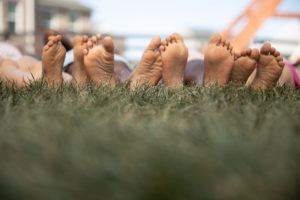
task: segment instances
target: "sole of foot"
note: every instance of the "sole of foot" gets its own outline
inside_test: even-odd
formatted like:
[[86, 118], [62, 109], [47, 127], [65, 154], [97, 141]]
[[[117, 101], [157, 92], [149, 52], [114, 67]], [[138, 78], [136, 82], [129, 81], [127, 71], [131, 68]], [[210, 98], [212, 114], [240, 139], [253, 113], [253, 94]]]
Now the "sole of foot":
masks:
[[87, 46], [83, 51], [84, 53], [84, 65], [89, 76], [92, 81], [98, 86], [99, 86], [107, 85], [115, 87], [114, 62], [114, 45], [111, 37], [105, 37], [103, 40], [101, 35], [98, 35], [93, 37], [88, 41]]
[[76, 35], [73, 41], [74, 49], [74, 61], [73, 78], [73, 86], [77, 85], [82, 86], [84, 86], [88, 84], [90, 80], [88, 74], [84, 65], [84, 49], [86, 49], [87, 48], [88, 36], [84, 36]]
[[259, 50], [257, 49], [252, 49], [248, 48], [240, 53], [235, 55], [235, 59], [231, 75], [230, 81], [237, 83], [246, 84], [247, 81], [250, 76], [255, 69], [260, 56], [259, 54]]
[[223, 39], [221, 35], [219, 34], [215, 34], [210, 40], [209, 45], [206, 50], [205, 52], [204, 61], [204, 69], [205, 67], [204, 76], [204, 85], [207, 86], [211, 86], [215, 84], [222, 86], [227, 84], [230, 78], [234, 62], [234, 55], [233, 48], [230, 43]]
[[188, 50], [185, 44], [184, 43], [183, 39], [179, 34], [175, 33], [168, 37], [167, 37], [165, 41], [163, 41], [159, 49], [161, 53], [163, 65], [163, 82], [166, 87], [171, 88], [181, 88], [183, 87], [183, 83], [184, 75], [188, 57]]
[[64, 63], [66, 51], [64, 47], [61, 42], [62, 37], [60, 36], [49, 36], [49, 41], [45, 46], [43, 50], [42, 62], [43, 70], [43, 77], [50, 87], [51, 86], [56, 86], [62, 83], [63, 80], [62, 75], [63, 63]]
[[154, 37], [145, 51], [140, 62], [132, 74], [130, 78], [130, 83], [131, 89], [136, 89], [134, 88], [139, 87], [146, 84], [150, 86], [153, 86], [158, 84], [162, 77], [163, 64], [161, 55], [159, 51], [159, 48], [161, 44], [161, 38], [157, 36], [158, 37]]
[[251, 84], [253, 88], [260, 90], [264, 90], [262, 91], [268, 90], [275, 86], [279, 79], [282, 73], [284, 65], [283, 58], [281, 57], [279, 52], [268, 43], [265, 43], [261, 49], [259, 61], [258, 62], [258, 66], [255, 78], [254, 79], [252, 84]]

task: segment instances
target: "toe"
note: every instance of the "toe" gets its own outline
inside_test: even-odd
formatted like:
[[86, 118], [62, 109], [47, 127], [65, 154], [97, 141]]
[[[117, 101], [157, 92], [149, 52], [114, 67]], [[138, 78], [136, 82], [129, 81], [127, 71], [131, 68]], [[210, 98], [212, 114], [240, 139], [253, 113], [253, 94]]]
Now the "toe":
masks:
[[165, 50], [165, 45], [164, 47], [163, 45], [159, 47], [159, 51], [162, 52], [166, 51]]
[[283, 68], [285, 65], [286, 64], [282, 61], [281, 61], [277, 64], [279, 64], [279, 66]]
[[215, 44], [216, 45], [220, 43], [222, 39], [222, 36], [220, 34], [216, 34], [210, 39], [209, 44]]
[[102, 36], [103, 35], [99, 34], [96, 36], [97, 44], [101, 45], [102, 43]]
[[233, 47], [230, 43], [229, 49], [231, 53], [233, 51]]
[[279, 51], [275, 51], [274, 56], [276, 57], [280, 56], [280, 52]]
[[225, 41], [225, 48], [226, 46], [229, 51], [230, 43], [228, 41]]
[[225, 46], [226, 41], [223, 37], [221, 40], [221, 46]]
[[106, 51], [113, 54], [114, 52], [114, 46], [113, 41], [111, 37], [105, 37], [103, 41], [103, 44]]
[[91, 39], [92, 42], [94, 46], [97, 45], [97, 37], [95, 36], [94, 35]]
[[253, 59], [255, 59], [257, 62], [259, 58], [259, 51], [256, 47], [255, 49], [252, 49], [250, 57]]
[[89, 49], [84, 49], [83, 52], [85, 56], [87, 56], [89, 51], [87, 50]]
[[175, 40], [176, 42], [181, 41], [183, 41], [183, 39], [181, 35], [177, 33], [173, 33], [172, 36]]
[[274, 47], [271, 47], [270, 53], [273, 55], [275, 54], [276, 50]]
[[246, 50], [244, 50], [241, 52], [241, 56], [246, 56], [247, 52], [246, 54]]
[[87, 43], [87, 49], [89, 50], [93, 48], [93, 44], [91, 40], [90, 39]]
[[88, 41], [88, 37], [89, 36], [85, 35], [83, 37], [83, 43], [87, 43]]
[[50, 47], [47, 45], [44, 47], [44, 51], [48, 51]]
[[48, 37], [48, 41], [52, 40], [57, 36], [52, 35]]
[[240, 58], [241, 57], [241, 53], [235, 53], [235, 57], [238, 58]]
[[149, 45], [147, 49], [153, 51], [159, 47], [161, 43], [161, 38], [158, 36], [157, 36], [153, 38]]
[[271, 44], [269, 43], [267, 43], [263, 45], [261, 49], [261, 54], [268, 55], [269, 55], [269, 54], [271, 50]]
[[77, 34], [74, 38], [73, 42], [74, 46], [81, 45], [83, 40], [82, 37], [83, 36], [78, 35]]
[[164, 40], [162, 43], [163, 46], [167, 46], [167, 41]]
[[52, 47], [54, 43], [52, 39], [51, 41], [49, 41], [47, 45], [48, 47]]
[[252, 50], [249, 48], [247, 48], [246, 51], [246, 55], [249, 56], [251, 55]]
[[166, 39], [166, 42], [169, 43], [171, 42], [171, 37], [169, 35]]
[[277, 62], [279, 62], [283, 61], [283, 58], [281, 56], [277, 56], [279, 57], [276, 57]]
[[62, 35], [57, 35], [56, 38], [59, 42], [60, 41], [62, 40]]

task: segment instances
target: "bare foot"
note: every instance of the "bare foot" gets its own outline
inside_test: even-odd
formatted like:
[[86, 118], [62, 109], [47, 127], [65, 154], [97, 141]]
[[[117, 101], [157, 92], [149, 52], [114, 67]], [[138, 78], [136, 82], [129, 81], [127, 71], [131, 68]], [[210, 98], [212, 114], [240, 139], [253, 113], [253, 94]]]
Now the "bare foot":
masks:
[[98, 36], [92, 38], [87, 44], [87, 48], [85, 49], [84, 50], [84, 63], [89, 76], [90, 76], [91, 80], [97, 84], [97, 86], [105, 85], [109, 85], [113, 86], [115, 85], [114, 64], [114, 45], [111, 37], [105, 37], [103, 41], [102, 40], [102, 36], [100, 35], [96, 35]]
[[162, 56], [163, 66], [163, 82], [166, 87], [175, 88], [179, 88], [183, 87], [183, 84], [184, 74], [187, 62], [188, 56], [188, 50], [184, 43], [183, 39], [179, 34], [175, 33], [168, 37], [167, 37], [165, 41], [163, 41], [161, 46], [160, 47], [160, 51]]
[[280, 77], [281, 76], [284, 65], [283, 59], [284, 58], [280, 57], [280, 53], [268, 43], [266, 43], [261, 49], [261, 53], [258, 64], [257, 72], [253, 82], [252, 85], [255, 89], [263, 90], [267, 90], [273, 88], [271, 87], [275, 86]]
[[73, 42], [74, 46], [74, 61], [73, 78], [73, 83], [74, 87], [76, 84], [83, 86], [88, 84], [90, 80], [85, 67], [84, 64], [84, 49], [86, 48], [88, 40], [88, 36], [84, 36], [76, 35]]
[[62, 37], [60, 36], [50, 36], [49, 38], [49, 42], [45, 46], [43, 50], [42, 64], [43, 68], [43, 76], [48, 84], [48, 85], [53, 86], [55, 86], [61, 83], [63, 79], [62, 76], [62, 72], [66, 51], [64, 47], [61, 42]]
[[159, 37], [155, 37], [150, 43], [148, 47], [145, 51], [140, 62], [132, 74], [130, 78], [131, 84], [131, 88], [134, 89], [134, 88], [142, 85], [147, 83], [150, 86], [156, 85], [160, 80], [162, 76], [163, 65], [162, 60], [160, 53], [158, 49], [161, 44], [161, 38]]
[[204, 85], [209, 86], [210, 86], [214, 84], [224, 85], [228, 83], [231, 73], [234, 62], [233, 49], [229, 42], [225, 41], [219, 34], [215, 34], [211, 39], [205, 53], [204, 64], [205, 69], [204, 76]]
[[236, 54], [234, 63], [232, 71], [230, 80], [234, 82], [239, 83], [245, 84], [247, 81], [252, 72], [254, 71], [257, 63], [259, 59], [259, 50], [257, 49], [253, 49], [253, 50], [249, 48], [250, 49], [243, 50], [241, 54]]

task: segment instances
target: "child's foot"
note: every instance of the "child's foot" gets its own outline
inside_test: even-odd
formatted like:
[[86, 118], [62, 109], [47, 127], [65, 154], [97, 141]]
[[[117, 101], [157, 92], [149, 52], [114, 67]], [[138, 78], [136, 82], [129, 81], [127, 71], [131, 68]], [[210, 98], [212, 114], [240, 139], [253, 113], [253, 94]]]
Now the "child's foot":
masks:
[[160, 51], [162, 56], [163, 66], [163, 82], [166, 87], [174, 88], [178, 88], [183, 87], [183, 81], [185, 68], [187, 63], [188, 53], [187, 47], [186, 47], [182, 38], [179, 34], [175, 33], [168, 37], [167, 37], [165, 41], [163, 41], [161, 46], [160, 47]]
[[73, 74], [73, 85], [77, 85], [75, 84], [81, 85], [85, 85], [89, 83], [89, 77], [87, 73], [86, 69], [84, 65], [84, 49], [86, 48], [88, 40], [88, 36], [82, 36], [76, 35], [73, 42], [74, 46], [74, 70], [72, 76]]
[[234, 62], [233, 49], [229, 42], [225, 41], [219, 34], [215, 34], [210, 40], [208, 48], [206, 49], [204, 61], [205, 70], [204, 75], [204, 83], [206, 86], [210, 86], [214, 84], [224, 85], [228, 83]]
[[49, 36], [49, 41], [45, 46], [43, 50], [42, 64], [43, 68], [43, 76], [47, 83], [51, 86], [55, 86], [61, 83], [62, 83], [63, 78], [62, 77], [62, 72], [66, 51], [64, 47], [61, 42], [62, 37], [60, 36]]
[[245, 84], [247, 81], [252, 72], [254, 71], [259, 58], [259, 50], [257, 49], [252, 49], [254, 50], [248, 49], [246, 50], [244, 50], [241, 54], [237, 54], [235, 57], [235, 59], [232, 71], [230, 80], [234, 82], [239, 83]]
[[131, 88], [133, 89], [144, 84], [149, 84], [149, 86], [152, 86], [157, 84], [160, 80], [162, 76], [162, 72], [163, 68], [162, 59], [160, 53], [158, 49], [161, 44], [161, 38], [159, 37], [155, 37], [150, 43], [148, 47], [145, 51], [139, 64], [134, 71], [130, 78], [131, 84]]
[[283, 59], [284, 58], [280, 57], [280, 53], [268, 43], [261, 48], [261, 52], [258, 64], [257, 72], [253, 82], [252, 85], [255, 89], [263, 90], [267, 90], [275, 86], [281, 75], [284, 65]]
[[102, 37], [101, 35], [97, 35], [97, 37], [93, 37], [87, 44], [87, 48], [84, 49], [84, 64], [86, 68], [88, 74], [92, 81], [96, 83], [98, 85], [96, 86], [107, 85], [115, 86], [114, 66], [114, 45], [111, 37], [105, 37], [103, 41], [102, 42]]

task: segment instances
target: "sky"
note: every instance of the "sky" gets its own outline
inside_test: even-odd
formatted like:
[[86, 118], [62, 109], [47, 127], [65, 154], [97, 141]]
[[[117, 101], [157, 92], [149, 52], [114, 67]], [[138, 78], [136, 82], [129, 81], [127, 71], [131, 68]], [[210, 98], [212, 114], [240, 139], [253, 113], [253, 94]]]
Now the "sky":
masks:
[[[92, 20], [95, 25], [95, 31], [102, 33], [111, 33], [115, 35], [123, 36], [127, 37], [126, 43], [127, 49], [124, 56], [132, 60], [138, 60], [149, 42], [154, 35], [158, 35], [163, 38], [174, 32], [182, 33], [185, 29], [204, 29], [216, 32], [220, 32], [226, 29], [241, 12], [249, 5], [252, 0], [146, 0], [77, 0], [94, 11], [92, 15]], [[272, 18], [266, 22], [262, 28], [257, 32], [256, 36], [263, 38], [273, 38], [277, 37], [298, 38], [300, 34], [300, 19], [284, 19]], [[300, 13], [300, 0], [283, 0], [278, 9], [279, 12], [295, 12]], [[149, 35], [149, 38], [135, 38], [134, 35]]]
[[[129, 34], [133, 33], [148, 34], [168, 34], [187, 28], [207, 29], [219, 31], [225, 29], [247, 6], [252, 0], [168, 0], [85, 0], [79, 0], [85, 5], [93, 9], [94, 11], [92, 17], [94, 24], [101, 25], [102, 30], [122, 34], [120, 33]], [[284, 0], [278, 10], [283, 11], [300, 12], [299, 0]], [[270, 27], [274, 27], [274, 24], [282, 24], [287, 22], [287, 20], [275, 20], [270, 21]], [[268, 24], [264, 27], [268, 33], [269, 31]]]

